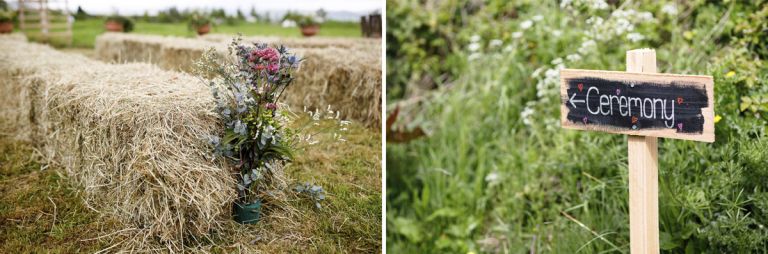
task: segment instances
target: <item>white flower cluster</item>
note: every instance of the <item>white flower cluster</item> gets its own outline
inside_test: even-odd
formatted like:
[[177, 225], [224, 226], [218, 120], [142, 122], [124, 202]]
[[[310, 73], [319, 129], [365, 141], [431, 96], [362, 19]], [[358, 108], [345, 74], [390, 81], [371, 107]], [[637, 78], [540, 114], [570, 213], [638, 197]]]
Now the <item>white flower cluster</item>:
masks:
[[589, 8], [589, 9], [598, 10], [604, 10], [609, 8], [609, 5], [603, 0], [563, 0], [560, 4], [561, 9], [562, 8], [568, 8], [570, 9], [574, 7], [585, 6]]
[[[467, 50], [469, 53], [468, 60], [472, 61], [480, 58], [483, 52], [483, 45], [485, 45], [480, 35], [475, 34], [470, 37], [470, 42], [467, 46]], [[544, 15], [535, 15], [528, 19], [523, 20], [518, 25], [520, 31], [514, 31], [511, 35], [512, 39], [519, 39], [523, 37], [525, 31], [533, 28], [536, 23], [544, 20]], [[513, 43], [508, 44], [504, 47], [504, 42], [500, 39], [492, 39], [488, 42], [486, 50], [496, 50], [501, 49], [505, 52], [511, 52], [515, 50]], [[558, 37], [563, 34], [559, 29], [552, 32], [554, 36]]]
[[[591, 31], [585, 35], [589, 38], [598, 41], [605, 41], [615, 37], [622, 37], [629, 33], [634, 32], [637, 24], [648, 22], [655, 22], [655, 19], [650, 12], [639, 12], [631, 9], [629, 10], [619, 10], [612, 11], [610, 18], [606, 20], [598, 16], [592, 17], [586, 20], [587, 24], [591, 25], [592, 27]], [[631, 40], [638, 41], [644, 39], [637, 36], [632, 36]]]
[[668, 3], [663, 6], [662, 7], [661, 12], [671, 16], [677, 15], [678, 14], [678, 10], [675, 4], [673, 3]]

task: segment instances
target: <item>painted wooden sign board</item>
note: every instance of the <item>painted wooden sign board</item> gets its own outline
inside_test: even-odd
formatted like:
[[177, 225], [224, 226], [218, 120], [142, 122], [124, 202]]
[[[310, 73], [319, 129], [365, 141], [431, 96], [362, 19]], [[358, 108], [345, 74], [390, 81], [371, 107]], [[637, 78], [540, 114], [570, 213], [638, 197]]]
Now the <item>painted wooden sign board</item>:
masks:
[[622, 134], [682, 139], [709, 142], [714, 142], [714, 109], [713, 78], [709, 76], [644, 73], [568, 69], [560, 70], [561, 87], [561, 127], [572, 129], [590, 130]]

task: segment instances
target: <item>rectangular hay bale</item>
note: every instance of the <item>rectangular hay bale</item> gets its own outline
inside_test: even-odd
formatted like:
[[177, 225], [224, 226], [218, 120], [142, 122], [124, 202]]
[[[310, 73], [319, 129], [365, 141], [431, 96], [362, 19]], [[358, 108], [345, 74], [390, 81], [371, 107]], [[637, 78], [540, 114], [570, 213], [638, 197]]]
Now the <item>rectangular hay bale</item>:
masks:
[[[253, 42], [265, 38], [263, 42], [288, 46], [295, 45], [301, 47], [293, 48], [294, 52], [306, 59], [298, 73], [296, 82], [286, 91], [285, 98], [287, 104], [298, 110], [303, 108], [325, 110], [329, 104], [333, 110], [340, 110], [342, 118], [361, 122], [369, 127], [378, 128], [381, 123], [381, 90], [382, 84], [381, 69], [381, 48], [379, 39], [345, 39], [325, 38], [309, 39], [265, 37], [248, 37], [243, 40]], [[226, 46], [231, 38], [224, 42], [224, 36], [218, 35], [213, 36], [207, 35], [197, 39], [143, 35], [130, 35], [114, 33], [108, 33], [98, 37], [96, 42], [97, 56], [104, 61], [136, 61], [153, 63], [167, 70], [193, 71], [195, 60], [200, 58], [206, 49], [213, 47], [222, 54], [227, 53]], [[159, 55], [160, 57], [147, 60], [147, 55]], [[160, 52], [156, 52], [156, 43], [161, 43]], [[154, 45], [144, 47], [140, 45]], [[144, 51], [153, 51], [151, 54]]]
[[[229, 209], [236, 195], [234, 179], [227, 170], [212, 161], [205, 137], [218, 130], [216, 114], [211, 111], [213, 100], [207, 87], [198, 80], [186, 74], [166, 71], [145, 63], [111, 65], [89, 59], [76, 54], [63, 53], [46, 46], [0, 38], [0, 60], [5, 64], [0, 74], [1, 107], [0, 116], [4, 122], [15, 123], [11, 128], [21, 132], [20, 137], [36, 141], [50, 163], [61, 164], [71, 179], [84, 187], [87, 206], [120, 221], [123, 228], [115, 232], [127, 237], [125, 244], [128, 249], [178, 252], [221, 228], [223, 224], [229, 222]], [[33, 127], [39, 131], [28, 131]]]

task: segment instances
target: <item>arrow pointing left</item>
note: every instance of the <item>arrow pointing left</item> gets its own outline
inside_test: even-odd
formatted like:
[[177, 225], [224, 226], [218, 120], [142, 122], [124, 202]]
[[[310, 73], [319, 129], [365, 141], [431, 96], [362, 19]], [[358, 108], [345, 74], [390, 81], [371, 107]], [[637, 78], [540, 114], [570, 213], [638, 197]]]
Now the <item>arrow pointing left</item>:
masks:
[[574, 94], [570, 97], [569, 101], [573, 107], [573, 108], [577, 108], [575, 104], [575, 102], [585, 103], [585, 100], [576, 100], [574, 99], [576, 95], [576, 93], [572, 93]]

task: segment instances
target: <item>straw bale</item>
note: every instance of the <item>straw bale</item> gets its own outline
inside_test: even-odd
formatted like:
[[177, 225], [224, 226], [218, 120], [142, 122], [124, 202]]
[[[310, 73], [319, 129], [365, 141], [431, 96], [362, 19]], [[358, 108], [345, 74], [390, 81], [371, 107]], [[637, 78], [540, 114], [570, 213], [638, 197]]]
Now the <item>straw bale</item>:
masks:
[[[324, 110], [330, 104], [334, 110], [340, 110], [342, 118], [358, 121], [370, 127], [379, 128], [381, 118], [381, 54], [380, 39], [344, 39], [324, 38], [308, 39], [300, 38], [291, 39], [266, 37], [262, 42], [285, 45], [289, 47], [314, 44], [326, 46], [306, 47], [294, 47], [294, 52], [305, 58], [295, 83], [287, 91], [284, 97], [286, 102], [295, 109], [306, 107], [311, 110], [316, 109]], [[161, 42], [160, 58], [151, 58], [148, 62], [156, 64], [165, 69], [187, 71], [193, 70], [195, 62], [207, 48], [214, 47], [219, 53], [226, 53], [226, 43], [210, 41], [223, 40], [216, 36], [207, 35], [199, 39], [108, 33], [98, 37], [96, 46], [99, 59], [109, 61], [143, 61], [148, 54], [141, 51], [151, 47], [128, 47], [126, 41], [138, 45]], [[256, 41], [260, 37], [248, 37], [245, 41]], [[356, 43], [362, 45], [358, 47], [348, 46]], [[139, 54], [145, 57], [134, 57]]]
[[27, 37], [22, 33], [11, 33], [7, 34], [0, 34], [0, 40], [13, 41], [25, 42], [27, 41]]
[[[204, 241], [210, 234], [224, 229], [222, 225], [229, 222], [229, 210], [236, 195], [234, 179], [229, 172], [209, 157], [210, 151], [204, 138], [218, 130], [216, 115], [210, 110], [213, 100], [207, 88], [198, 80], [186, 74], [165, 71], [151, 65], [142, 63], [110, 65], [74, 54], [63, 53], [42, 45], [19, 42], [0, 38], [0, 62], [4, 63], [0, 74], [2, 109], [0, 116], [6, 122], [17, 123], [16, 130], [27, 133], [18, 135], [36, 141], [50, 163], [60, 164], [72, 180], [84, 186], [86, 204], [103, 215], [112, 217], [122, 222], [122, 227], [113, 233], [127, 237], [120, 243], [124, 249], [175, 252]], [[35, 132], [26, 129], [32, 126], [38, 129], [37, 134], [41, 139], [31, 138]]]

